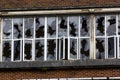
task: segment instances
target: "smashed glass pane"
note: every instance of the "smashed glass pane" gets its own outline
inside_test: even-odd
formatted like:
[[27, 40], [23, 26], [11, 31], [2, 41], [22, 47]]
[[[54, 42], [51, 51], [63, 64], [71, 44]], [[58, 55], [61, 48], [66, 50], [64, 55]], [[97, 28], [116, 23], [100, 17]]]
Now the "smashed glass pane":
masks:
[[72, 39], [71, 37], [70, 42], [70, 58], [75, 59], [77, 59], [77, 39]]
[[36, 40], [35, 43], [35, 55], [36, 53], [35, 59], [38, 60], [44, 60], [44, 40]]
[[97, 38], [96, 41], [96, 59], [105, 59], [105, 39], [103, 38]]
[[3, 61], [7, 61], [7, 62], [11, 61], [11, 41], [3, 41], [3, 54], [2, 59]]
[[21, 47], [21, 43], [20, 40], [18, 41], [14, 41], [14, 60], [20, 60], [20, 55], [21, 51], [20, 53], [21, 48], [19, 47]]
[[108, 58], [114, 58], [115, 57], [114, 54], [115, 56], [114, 49], [114, 37], [110, 37], [112, 38], [108, 38]]
[[34, 26], [34, 18], [27, 18], [23, 19], [25, 20], [24, 24], [25, 22], [24, 30], [24, 34], [25, 38], [33, 38], [33, 34]]
[[24, 59], [27, 60], [31, 60], [32, 58], [32, 41], [28, 40], [25, 40], [24, 47]]
[[120, 35], [120, 14], [118, 17], [118, 35]]
[[113, 16], [106, 16], [107, 20], [106, 18], [107, 22], [106, 20], [106, 32], [108, 36], [112, 35], [116, 35], [116, 16], [114, 15], [115, 16], [111, 15]]
[[48, 22], [47, 25], [47, 34], [49, 38], [55, 38], [56, 36], [56, 18], [54, 17], [48, 17], [47, 22]]
[[78, 21], [78, 16], [71, 16], [73, 17], [69, 17], [69, 22], [70, 30], [69, 34], [70, 32], [70, 36], [76, 36], [74, 37], [78, 36], [78, 29], [79, 31], [78, 26], [79, 22]]
[[96, 25], [95, 24], [96, 31], [95, 29], [96, 33], [96, 36], [103, 36], [105, 33], [105, 17], [103, 16], [96, 16], [95, 19], [96, 17], [95, 21]]
[[90, 43], [89, 38], [83, 38], [85, 39], [81, 39], [80, 45], [81, 43], [80, 50], [81, 56], [80, 54], [81, 59], [89, 59], [90, 46]]
[[67, 37], [67, 31], [68, 33], [67, 28], [67, 17], [59, 17], [58, 20], [58, 37], [62, 37], [63, 36]]
[[3, 39], [11, 39], [12, 37], [12, 20], [10, 19], [3, 19]]
[[80, 31], [81, 36], [89, 36], [90, 34], [90, 20], [88, 16], [81, 16], [81, 20], [80, 18], [81, 22], [80, 21], [81, 26]]
[[44, 32], [45, 22], [45, 18], [44, 18], [40, 17], [42, 18], [37, 18], [35, 19], [36, 27], [36, 38], [44, 37]]
[[13, 21], [13, 37], [16, 38], [22, 38], [23, 30], [23, 19], [21, 18], [14, 18]]
[[47, 60], [56, 60], [56, 40], [48, 40], [47, 43]]

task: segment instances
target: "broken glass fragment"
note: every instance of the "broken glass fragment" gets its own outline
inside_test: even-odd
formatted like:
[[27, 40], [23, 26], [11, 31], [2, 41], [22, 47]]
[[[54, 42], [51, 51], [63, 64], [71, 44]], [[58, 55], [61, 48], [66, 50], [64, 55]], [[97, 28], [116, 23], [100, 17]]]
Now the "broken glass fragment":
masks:
[[114, 58], [115, 57], [114, 54], [115, 56], [114, 49], [114, 37], [110, 37], [112, 38], [108, 38], [108, 58]]
[[15, 39], [18, 38], [22, 38], [23, 30], [23, 19], [21, 18], [14, 18], [13, 21], [13, 36]]
[[110, 16], [106, 16], [107, 20], [106, 18], [107, 22], [106, 23], [106, 29], [107, 27], [106, 32], [108, 36], [112, 35], [116, 35], [116, 16], [114, 15]]
[[36, 40], [35, 43], [35, 55], [36, 53], [35, 59], [38, 60], [44, 60], [44, 40]]
[[47, 22], [48, 22], [47, 25], [47, 32], [48, 38], [55, 38], [56, 36], [56, 18], [54, 17], [48, 17]]
[[21, 49], [20, 46], [21, 48], [20, 40], [18, 41], [14, 41], [14, 61], [19, 60], [20, 60], [20, 52], [21, 54], [20, 49]]
[[25, 39], [25, 43], [23, 44], [25, 44], [24, 49], [24, 59], [27, 60], [31, 60], [32, 58], [32, 41], [26, 40]]
[[24, 19], [25, 23], [24, 21], [25, 25], [24, 26], [24, 30], [25, 38], [33, 38], [33, 34], [34, 26], [34, 18], [26, 18]]
[[89, 36], [90, 32], [90, 20], [88, 16], [81, 16], [81, 20], [80, 24], [81, 24], [80, 32], [81, 36]]
[[35, 19], [36, 27], [36, 38], [41, 38], [42, 37], [43, 39], [44, 35], [44, 31], [45, 23], [45, 18], [41, 17], [42, 18], [37, 18]]
[[62, 37], [63, 36], [67, 37], [67, 31], [68, 33], [67, 28], [67, 17], [59, 17], [58, 20], [58, 37]]
[[7, 62], [11, 61], [11, 41], [3, 41], [3, 55], [2, 60]]
[[81, 43], [79, 44], [81, 44], [80, 49], [81, 57], [80, 55], [81, 59], [89, 59], [89, 55], [90, 47], [90, 43], [88, 38], [83, 38], [85, 39], [81, 39]]
[[105, 39], [103, 38], [97, 38], [96, 41], [96, 59], [105, 59]]
[[71, 37], [70, 42], [70, 58], [75, 59], [77, 59], [77, 39], [72, 39]]
[[96, 16], [96, 20], [95, 18], [96, 22], [95, 20], [96, 24], [95, 26], [96, 30], [95, 29], [96, 32], [96, 36], [103, 36], [105, 33], [105, 17], [103, 16]]
[[56, 60], [56, 40], [48, 40], [47, 43], [47, 60]]
[[12, 37], [12, 20], [7, 18], [6, 18], [4, 19], [3, 20], [3, 39], [11, 39]]
[[69, 17], [69, 22], [70, 30], [69, 34], [70, 32], [70, 36], [74, 36], [74, 37], [78, 36], [78, 29], [79, 31], [78, 26], [78, 22], [79, 24], [78, 20], [78, 16], [71, 16], [73, 17]]

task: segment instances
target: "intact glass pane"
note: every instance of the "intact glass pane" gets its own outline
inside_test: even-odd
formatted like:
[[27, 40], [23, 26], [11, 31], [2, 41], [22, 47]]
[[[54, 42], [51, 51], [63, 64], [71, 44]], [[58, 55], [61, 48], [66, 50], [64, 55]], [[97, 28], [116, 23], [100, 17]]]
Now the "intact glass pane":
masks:
[[24, 29], [24, 34], [25, 38], [33, 38], [33, 33], [34, 35], [33, 31], [34, 33], [34, 18], [24, 18], [24, 24], [25, 22]]
[[23, 34], [23, 19], [21, 18], [14, 18], [13, 21], [13, 36], [16, 40], [16, 38], [19, 39], [17, 38], [22, 38]]
[[107, 18], [106, 21], [107, 19], [106, 24], [106, 30], [107, 36], [114, 35], [116, 35], [116, 16], [114, 15], [110, 15], [105, 17]]
[[104, 36], [105, 34], [105, 17], [103, 16], [96, 16], [95, 19], [95, 35], [98, 36]]
[[90, 43], [89, 38], [84, 38], [80, 40], [80, 55], [81, 59], [89, 59], [89, 58], [90, 54], [89, 56], [90, 48]]
[[48, 17], [47, 22], [47, 34], [48, 38], [55, 38], [56, 36], [56, 18], [54, 17]]
[[44, 31], [45, 25], [45, 18], [43, 17], [38, 17], [35, 19], [36, 27], [35, 34], [36, 32], [35, 36], [36, 34], [36, 38], [43, 38], [44, 37], [44, 33], [45, 29]]
[[25, 40], [24, 43], [24, 60], [32, 60], [32, 41], [28, 40]]
[[14, 56], [13, 54], [14, 58], [14, 62], [16, 60], [20, 60], [21, 48], [21, 41], [19, 40], [15, 41], [14, 42]]
[[72, 39], [71, 37], [70, 42], [70, 58], [75, 59], [77, 59], [77, 39]]
[[90, 20], [89, 16], [81, 16], [80, 19], [81, 28], [80, 29], [80, 34], [82, 37], [86, 37], [87, 35], [87, 38], [90, 34]]
[[11, 41], [3, 41], [2, 50], [3, 48], [2, 53], [3, 51], [2, 60], [3, 61], [10, 62], [11, 60], [11, 45], [12, 47]]
[[78, 28], [79, 25], [78, 16], [70, 16], [69, 19], [69, 25], [70, 31], [69, 32], [70, 36], [77, 37], [75, 36], [79, 36], [78, 35], [79, 26]]
[[52, 40], [54, 39], [50, 40], [47, 40], [47, 60], [56, 60], [56, 40]]
[[105, 39], [103, 38], [96, 38], [96, 59], [105, 59]]
[[64, 37], [62, 36], [67, 37], [68, 30], [67, 27], [68, 29], [67, 24], [67, 17], [59, 17], [58, 20], [58, 37]]
[[44, 40], [36, 40], [35, 43], [35, 60], [44, 60]]
[[12, 19], [6, 18], [4, 19], [3, 20], [3, 39], [11, 39], [12, 37]]

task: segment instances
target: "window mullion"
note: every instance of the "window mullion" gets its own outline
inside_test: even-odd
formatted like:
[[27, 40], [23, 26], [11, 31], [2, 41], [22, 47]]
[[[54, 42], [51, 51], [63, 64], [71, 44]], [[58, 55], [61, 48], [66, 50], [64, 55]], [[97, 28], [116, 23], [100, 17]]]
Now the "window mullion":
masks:
[[0, 29], [1, 33], [0, 31], [0, 38], [1, 36], [0, 41], [0, 50], [1, 54], [0, 55], [0, 61], [2, 61], [2, 53], [3, 55], [2, 48], [3, 48], [2, 45], [2, 40], [3, 42], [2, 37], [3, 25], [3, 18], [1, 19], [0, 17], [0, 26], [1, 24]]
[[44, 59], [46, 62], [47, 58], [47, 17], [45, 17], [45, 26], [44, 31], [45, 35], [44, 38], [45, 42], [44, 40], [45, 47], [44, 52]]

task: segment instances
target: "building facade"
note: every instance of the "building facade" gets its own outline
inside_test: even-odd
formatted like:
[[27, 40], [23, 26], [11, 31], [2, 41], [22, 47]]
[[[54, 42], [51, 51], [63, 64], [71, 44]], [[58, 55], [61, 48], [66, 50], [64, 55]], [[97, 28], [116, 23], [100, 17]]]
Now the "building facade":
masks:
[[120, 80], [120, 59], [119, 61], [120, 55], [120, 1], [118, 0], [78, 0], [21, 0], [1, 0], [0, 3], [0, 38], [0, 69], [1, 69], [0, 76], [0, 80]]

